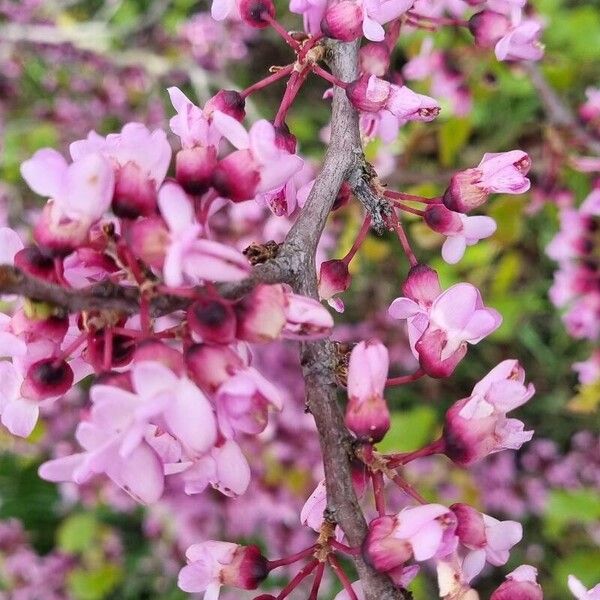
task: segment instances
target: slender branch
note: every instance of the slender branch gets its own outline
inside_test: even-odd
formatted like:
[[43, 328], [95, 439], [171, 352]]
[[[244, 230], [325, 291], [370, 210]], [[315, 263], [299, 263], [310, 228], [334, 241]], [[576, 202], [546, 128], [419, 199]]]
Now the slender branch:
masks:
[[530, 78], [532, 83], [538, 94], [545, 111], [550, 122], [558, 127], [568, 129], [578, 141], [596, 154], [600, 155], [600, 140], [595, 139], [593, 135], [581, 125], [569, 107], [548, 83], [538, 65], [532, 62], [528, 62], [523, 65]]

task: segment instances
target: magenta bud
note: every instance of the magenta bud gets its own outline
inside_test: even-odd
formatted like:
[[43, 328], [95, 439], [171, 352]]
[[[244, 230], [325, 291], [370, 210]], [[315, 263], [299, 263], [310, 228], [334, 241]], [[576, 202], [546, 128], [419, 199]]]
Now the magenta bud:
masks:
[[327, 8], [321, 24], [321, 31], [328, 37], [348, 42], [355, 40], [362, 35], [362, 29], [363, 15], [361, 6], [352, 0], [342, 0], [334, 4], [329, 4]]
[[412, 557], [412, 547], [403, 539], [397, 539], [393, 535], [398, 524], [397, 516], [386, 515], [375, 519], [369, 525], [368, 533], [363, 543], [363, 554], [365, 561], [378, 571], [383, 572], [389, 571], [402, 565]]
[[274, 18], [276, 13], [274, 4], [272, 0], [239, 0], [238, 7], [241, 19], [249, 26], [260, 29], [269, 26], [269, 21], [265, 19], [265, 16]]
[[22, 249], [14, 256], [14, 265], [29, 275], [48, 281], [50, 283], [57, 283], [58, 281], [53, 257], [47, 252], [41, 249], [37, 246], [29, 246]]
[[321, 299], [328, 300], [337, 294], [346, 291], [350, 286], [352, 278], [349, 272], [347, 263], [342, 260], [334, 259], [322, 263], [320, 269], [318, 287], [319, 295]]
[[208, 100], [205, 105], [203, 111], [203, 115], [209, 119], [214, 111], [220, 111], [232, 117], [240, 122], [244, 120], [245, 116], [245, 100], [238, 91], [231, 90], [220, 90], [217, 94]]
[[461, 542], [471, 548], [483, 548], [487, 544], [485, 525], [482, 513], [467, 504], [461, 503], [456, 503], [450, 506], [450, 510], [454, 513], [457, 519], [457, 523], [456, 534], [459, 538]]
[[485, 10], [472, 16], [469, 21], [469, 28], [475, 39], [475, 43], [478, 47], [490, 49], [495, 47], [496, 43], [507, 33], [511, 26], [510, 20], [506, 15], [489, 10]]
[[456, 351], [449, 356], [443, 359], [441, 358], [448, 341], [444, 331], [432, 329], [430, 325], [426, 331], [416, 343], [415, 348], [419, 356], [420, 367], [430, 376], [436, 378], [442, 378], [449, 377], [454, 371], [458, 364], [466, 354], [467, 350], [467, 344], [463, 342]]
[[184, 148], [176, 154], [176, 178], [178, 182], [188, 193], [198, 195], [202, 194], [208, 190], [212, 183], [213, 172], [217, 164], [217, 155], [216, 148], [212, 146], [205, 147], [198, 146], [191, 148]]
[[380, 442], [384, 438], [390, 427], [390, 414], [385, 399], [380, 396], [373, 396], [363, 401], [356, 398], [350, 398], [346, 407], [345, 422], [346, 427], [356, 436], [358, 440], [365, 442], [374, 443]]
[[488, 197], [488, 193], [480, 183], [482, 175], [480, 169], [469, 169], [458, 172], [452, 176], [450, 184], [446, 190], [443, 197], [443, 204], [449, 209], [456, 212], [467, 213], [485, 203]]
[[153, 361], [161, 363], [179, 376], [183, 375], [185, 371], [185, 366], [183, 356], [179, 351], [158, 340], [147, 339], [139, 343], [135, 349], [132, 362]]
[[234, 202], [240, 202], [252, 199], [256, 194], [256, 189], [260, 181], [260, 173], [255, 167], [254, 161], [250, 150], [237, 150], [227, 156], [218, 162], [217, 166], [213, 174], [213, 184], [216, 190], [223, 196], [228, 198]]
[[419, 264], [411, 268], [402, 288], [405, 295], [423, 306], [430, 306], [433, 302], [442, 292], [437, 272], [426, 265]]
[[39, 401], [49, 398], [63, 395], [73, 386], [74, 376], [72, 369], [66, 361], [54, 357], [50, 357], [32, 364], [29, 368], [21, 387], [21, 392], [24, 397]]
[[240, 300], [235, 306], [235, 310], [237, 317], [237, 337], [243, 340], [256, 343], [273, 341], [279, 337], [287, 322], [285, 308], [287, 303], [282, 285], [262, 285], [257, 287], [249, 294]]
[[[112, 335], [112, 360], [109, 368], [113, 368], [125, 366], [131, 362], [135, 351], [135, 340], [129, 336], [118, 334]], [[101, 371], [105, 369], [104, 359], [105, 353], [105, 338], [104, 331], [101, 330], [96, 333], [92, 334], [88, 337], [88, 342], [85, 350], [83, 356], [86, 361], [93, 366], [96, 371]]]
[[253, 545], [249, 546], [240, 546], [236, 549], [231, 563], [223, 567], [221, 577], [224, 584], [243, 589], [249, 590], [256, 589], [260, 583], [265, 580], [269, 572], [267, 559], [263, 556], [257, 546]]
[[464, 226], [459, 214], [450, 210], [440, 203], [429, 204], [425, 212], [424, 219], [426, 223], [432, 230], [445, 235], [451, 235], [460, 232]]
[[170, 241], [170, 236], [164, 221], [159, 217], [149, 217], [136, 220], [127, 229], [125, 235], [128, 245], [135, 256], [143, 261], [148, 265], [158, 269], [162, 268], [164, 261], [167, 247]]
[[203, 390], [212, 395], [221, 384], [227, 380], [237, 371], [245, 367], [242, 359], [230, 348], [224, 345], [214, 346], [206, 344], [193, 344], [185, 353], [185, 363], [189, 377]]
[[543, 594], [541, 586], [536, 582], [537, 574], [537, 569], [528, 565], [522, 565], [506, 576], [506, 581], [499, 586], [490, 596], [490, 600], [543, 600]]
[[352, 191], [350, 186], [348, 182], [344, 181], [341, 186], [332, 207], [332, 211], [337, 210], [347, 205], [350, 200], [352, 195]]
[[275, 143], [277, 147], [291, 154], [295, 154], [297, 149], [297, 139], [290, 131], [286, 123], [274, 127], [275, 133]]
[[389, 83], [372, 75], [367, 74], [363, 74], [356, 80], [348, 84], [346, 88], [346, 95], [357, 110], [369, 112], [377, 112], [384, 107], [390, 94], [391, 87]]
[[132, 219], [142, 216], [150, 216], [156, 212], [157, 202], [156, 184], [143, 173], [139, 166], [132, 162], [128, 162], [117, 170], [115, 178], [115, 185], [112, 203], [113, 211], [118, 217]]
[[188, 324], [190, 329], [201, 337], [203, 341], [210, 343], [221, 344], [227, 344], [234, 341], [236, 332], [236, 317], [233, 309], [229, 303], [222, 299], [216, 298], [203, 297], [196, 301], [188, 308], [187, 315]]
[[390, 52], [386, 42], [370, 42], [361, 47], [359, 52], [360, 70], [364, 73], [370, 74], [379, 77], [383, 77], [388, 70], [390, 65]]

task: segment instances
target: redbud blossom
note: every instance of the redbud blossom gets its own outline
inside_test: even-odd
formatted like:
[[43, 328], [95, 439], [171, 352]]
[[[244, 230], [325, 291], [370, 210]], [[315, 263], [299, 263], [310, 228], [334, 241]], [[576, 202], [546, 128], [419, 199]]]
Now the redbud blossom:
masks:
[[318, 290], [319, 296], [322, 300], [326, 300], [336, 311], [343, 312], [344, 308], [343, 302], [338, 298], [333, 298], [337, 294], [346, 291], [350, 286], [352, 279], [346, 262], [342, 260], [334, 259], [322, 263], [320, 267], [318, 286]]
[[431, 229], [448, 237], [442, 247], [442, 257], [448, 264], [455, 264], [462, 258], [467, 247], [475, 244], [479, 241], [492, 235], [496, 230], [496, 223], [491, 217], [483, 216], [467, 216], [461, 213], [451, 211], [439, 202], [428, 205], [425, 213], [424, 220]]
[[386, 347], [377, 340], [358, 343], [352, 351], [349, 362], [347, 387], [348, 393], [348, 400], [345, 417], [345, 425], [362, 441], [374, 443], [381, 441], [389, 429], [390, 425], [390, 414], [383, 394], [387, 377], [389, 365], [389, 355]]
[[450, 210], [465, 213], [470, 211], [484, 203], [490, 193], [522, 194], [530, 188], [530, 181], [525, 176], [532, 165], [528, 155], [524, 151], [514, 150], [509, 152], [499, 153], [485, 153], [478, 167], [459, 172], [452, 177], [451, 182], [444, 195], [443, 202]]
[[268, 574], [266, 559], [262, 556], [257, 546], [243, 546], [231, 543], [215, 541], [208, 541], [188, 547], [186, 554], [188, 565], [182, 568], [179, 574], [178, 585], [183, 591], [193, 593], [205, 592], [204, 600], [217, 600], [221, 586], [225, 585], [248, 590], [256, 589]]
[[428, 560], [435, 557], [442, 558], [455, 550], [458, 540], [455, 534], [456, 516], [447, 508], [438, 504], [429, 504], [405, 509], [395, 516], [388, 515], [374, 519], [369, 525], [368, 533], [363, 546], [363, 552], [367, 561], [378, 571], [385, 572], [396, 569], [412, 558], [418, 561]]
[[528, 565], [522, 565], [506, 576], [506, 581], [499, 586], [490, 596], [490, 600], [543, 600], [543, 594], [541, 586], [536, 582], [537, 574], [537, 569]]
[[334, 326], [334, 322], [332, 317], [328, 310], [323, 307], [319, 302], [311, 298], [286, 291], [285, 296], [284, 313], [286, 321], [282, 333], [282, 337], [289, 339], [301, 340], [320, 339], [329, 335]]
[[496, 566], [502, 566], [508, 562], [510, 549], [522, 539], [522, 527], [520, 523], [513, 521], [500, 521], [482, 513], [466, 504], [458, 503], [449, 507], [457, 517], [457, 527], [456, 532], [461, 544], [469, 550], [462, 562], [462, 569], [466, 582], [469, 582], [483, 570], [486, 562]]
[[235, 338], [237, 323], [235, 313], [231, 305], [226, 301], [217, 297], [212, 297], [204, 296], [191, 304], [187, 312], [187, 319], [190, 330], [199, 336], [202, 341], [213, 343], [220, 343], [227, 344], [232, 342]]
[[390, 306], [388, 313], [395, 319], [407, 319], [409, 340], [413, 353], [419, 360], [422, 369], [432, 377], [448, 377], [467, 352], [467, 343], [476, 344], [500, 326], [502, 319], [498, 312], [484, 306], [479, 290], [469, 283], [459, 283], [431, 298], [436, 291], [437, 279], [434, 272], [418, 266], [410, 271], [406, 287], [412, 296], [397, 298]]
[[390, 52], [386, 42], [370, 42], [361, 47], [359, 53], [360, 71], [367, 74], [379, 77], [383, 77], [389, 68], [390, 62]]
[[267, 342], [278, 338], [286, 324], [286, 314], [285, 310], [286, 300], [283, 285], [262, 285], [257, 287], [235, 305], [235, 309], [237, 317], [237, 338], [251, 342]]
[[391, 84], [388, 82], [373, 75], [365, 73], [358, 79], [348, 84], [346, 88], [346, 94], [353, 105], [358, 110], [372, 112], [376, 112], [384, 108], [390, 94]]
[[239, 92], [234, 90], [225, 90], [221, 89], [215, 95], [206, 102], [202, 112], [205, 118], [210, 119], [215, 111], [220, 112], [235, 119], [237, 121], [242, 122], [245, 117], [245, 100]]
[[518, 449], [533, 437], [533, 431], [524, 431], [524, 424], [516, 419], [508, 419], [505, 414], [526, 403], [533, 395], [535, 391], [533, 384], [524, 385], [525, 372], [516, 360], [505, 360], [489, 372], [473, 389], [471, 396], [455, 403], [446, 414], [444, 429], [445, 453], [456, 463], [462, 466], [469, 466], [488, 455], [506, 449]]
[[231, 375], [245, 366], [245, 361], [230, 347], [221, 345], [195, 344], [188, 348], [185, 354], [185, 360], [188, 376], [204, 391], [209, 394], [213, 394]]
[[26, 273], [40, 279], [43, 279], [51, 283], [57, 283], [57, 276], [52, 254], [34, 245], [23, 248], [14, 254], [14, 265]]
[[503, 61], [536, 61], [542, 59], [544, 52], [544, 47], [539, 40], [541, 33], [542, 27], [541, 23], [532, 19], [522, 21], [522, 22], [509, 30], [497, 43], [495, 49], [495, 53], [498, 60]]
[[21, 386], [21, 392], [24, 396], [34, 400], [39, 401], [63, 395], [73, 386], [74, 376], [72, 369], [66, 361], [50, 357], [36, 362], [29, 367], [24, 380]]
[[569, 589], [576, 599], [577, 600], [600, 600], [600, 583], [588, 590], [584, 586], [581, 581], [572, 575], [568, 575], [568, 585]]
[[510, 19], [506, 15], [489, 10], [485, 10], [472, 16], [469, 22], [469, 28], [475, 39], [475, 44], [480, 47], [492, 49], [497, 43], [508, 31], [511, 25]]
[[120, 217], [129, 218], [152, 214], [156, 211], [157, 191], [164, 180], [169, 166], [172, 152], [164, 131], [158, 129], [151, 133], [142, 123], [127, 123], [119, 134], [110, 134], [105, 138], [92, 131], [86, 139], [77, 141], [70, 145], [70, 152], [73, 160], [77, 161], [98, 152], [112, 163], [115, 174], [115, 184], [112, 202], [113, 212]]
[[238, 0], [238, 8], [241, 19], [246, 24], [252, 27], [261, 29], [269, 26], [269, 22], [265, 19], [263, 15], [266, 15], [272, 18], [275, 18], [275, 7], [272, 0]]

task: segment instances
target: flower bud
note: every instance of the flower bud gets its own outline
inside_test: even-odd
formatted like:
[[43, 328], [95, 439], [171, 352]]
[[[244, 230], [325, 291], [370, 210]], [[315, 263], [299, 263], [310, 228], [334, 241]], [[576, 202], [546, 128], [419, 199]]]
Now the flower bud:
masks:
[[402, 289], [405, 295], [425, 307], [431, 306], [433, 302], [442, 292], [437, 272], [426, 265], [419, 264], [411, 268]]
[[364, 74], [356, 80], [348, 84], [346, 88], [346, 95], [356, 109], [361, 111], [372, 112], [377, 112], [384, 107], [390, 94], [391, 86], [389, 82], [380, 79], [373, 75]]
[[321, 24], [321, 31], [328, 37], [347, 42], [353, 41], [362, 35], [362, 27], [363, 15], [361, 6], [352, 0], [341, 0], [340, 2], [334, 3], [330, 3], [327, 8]]
[[135, 219], [140, 216], [148, 216], [156, 213], [157, 199], [156, 185], [138, 165], [132, 162], [128, 162], [118, 169], [115, 176], [115, 184], [112, 202], [112, 209], [114, 214], [122, 218]]
[[318, 287], [319, 297], [324, 300], [328, 300], [337, 294], [346, 291], [350, 286], [352, 278], [349, 273], [347, 263], [342, 260], [334, 259], [322, 263], [320, 269]]
[[435, 329], [430, 324], [424, 333], [415, 344], [415, 348], [418, 354], [420, 365], [427, 375], [434, 378], [445, 378], [450, 376], [454, 371], [459, 362], [463, 359], [467, 352], [467, 342], [461, 342], [456, 350], [447, 356], [445, 356], [445, 350], [448, 344], [448, 337], [445, 331], [439, 329]]
[[282, 285], [262, 285], [257, 287], [249, 294], [240, 300], [235, 306], [235, 310], [237, 317], [237, 337], [248, 342], [267, 342], [277, 339], [285, 326], [287, 321], [285, 311], [286, 301]]
[[185, 363], [189, 377], [204, 391], [209, 394], [214, 394], [221, 384], [227, 380], [237, 371], [245, 366], [241, 358], [231, 348], [222, 345], [216, 346], [201, 343], [192, 345], [185, 353]]
[[64, 360], [59, 359], [55, 357], [50, 357], [33, 363], [29, 368], [21, 387], [21, 392], [24, 397], [39, 401], [49, 398], [63, 395], [72, 387], [74, 379], [74, 374], [69, 364]]
[[204, 147], [196, 146], [192, 148], [184, 148], [176, 154], [176, 179], [186, 192], [198, 195], [202, 194], [208, 190], [212, 183], [213, 172], [217, 164], [217, 155], [216, 148], [212, 146]]
[[511, 25], [510, 20], [506, 15], [490, 10], [485, 10], [472, 16], [469, 22], [469, 28], [475, 39], [475, 44], [479, 47], [489, 49], [493, 48], [496, 44], [508, 31]]
[[278, 126], [274, 126], [275, 136], [275, 143], [278, 148], [291, 154], [295, 154], [297, 150], [297, 139], [290, 131], [286, 123]]
[[154, 361], [162, 364], [179, 376], [183, 375], [185, 371], [185, 366], [182, 354], [177, 350], [160, 341], [151, 339], [141, 341], [136, 347], [133, 356], [133, 362]]
[[479, 184], [481, 180], [482, 174], [479, 169], [474, 168], [460, 171], [452, 176], [450, 184], [446, 190], [443, 197], [443, 204], [449, 209], [456, 212], [467, 213], [485, 203], [488, 197], [488, 193], [484, 187]]
[[187, 319], [190, 329], [201, 337], [203, 341], [210, 343], [221, 344], [227, 344], [232, 342], [235, 338], [237, 322], [233, 307], [223, 299], [204, 296], [189, 306], [187, 313]]
[[363, 73], [367, 73], [379, 77], [383, 77], [389, 68], [390, 64], [390, 52], [386, 42], [370, 42], [361, 47], [359, 53], [360, 69]]
[[157, 269], [162, 269], [166, 253], [167, 248], [170, 242], [170, 237], [169, 232], [163, 220], [158, 217], [149, 217], [137, 220], [128, 227], [125, 234], [128, 246], [132, 251], [135, 256], [143, 261], [148, 265]]
[[448, 209], [442, 204], [436, 203], [434, 204], [429, 204], [425, 212], [424, 219], [426, 223], [432, 230], [445, 235], [449, 235], [460, 232], [464, 226], [459, 214]]
[[381, 441], [389, 429], [390, 425], [390, 414], [383, 395], [389, 367], [389, 355], [386, 347], [377, 340], [357, 344], [351, 353], [348, 371], [348, 403], [346, 408], [345, 423], [349, 430], [353, 432], [359, 440], [374, 443]]
[[269, 22], [264, 18], [264, 14], [274, 19], [275, 15], [275, 7], [272, 0], [239, 0], [238, 7], [241, 19], [248, 25], [252, 27], [261, 29], [269, 26]]
[[516, 569], [506, 577], [507, 580], [498, 587], [490, 596], [490, 600], [543, 600], [543, 594], [541, 586], [536, 582], [537, 574], [537, 569], [528, 565], [522, 565]]
[[486, 535], [483, 514], [467, 504], [461, 503], [455, 503], [449, 507], [457, 518], [457, 524], [456, 533], [463, 545], [472, 548], [480, 548], [485, 546], [486, 542]]
[[244, 121], [245, 115], [245, 100], [240, 93], [234, 90], [219, 90], [218, 93], [207, 101], [202, 112], [205, 118], [209, 118], [215, 110], [228, 115], [240, 122]]
[[[113, 368], [125, 366], [130, 363], [134, 355], [136, 342], [132, 337], [119, 334], [112, 335], [112, 344], [111, 363], [109, 368]], [[107, 369], [104, 361], [105, 351], [105, 337], [104, 330], [100, 330], [89, 335], [86, 348], [83, 354], [84, 360], [93, 366], [96, 371], [101, 371]]]
[[256, 169], [252, 153], [248, 150], [238, 150], [233, 152], [218, 162], [213, 175], [213, 185], [219, 194], [235, 202], [240, 202], [252, 199], [256, 194], [257, 187], [260, 181], [260, 172]]
[[261, 553], [259, 548], [255, 545], [249, 546], [239, 546], [235, 552], [231, 563], [223, 567], [221, 579], [224, 585], [228, 585], [247, 590], [256, 589], [261, 582], [267, 577], [268, 573], [267, 559]]
[[38, 246], [33, 245], [24, 248], [15, 254], [14, 261], [15, 266], [31, 276], [39, 278], [51, 283], [58, 283], [54, 262], [52, 255], [48, 252], [39, 248]]

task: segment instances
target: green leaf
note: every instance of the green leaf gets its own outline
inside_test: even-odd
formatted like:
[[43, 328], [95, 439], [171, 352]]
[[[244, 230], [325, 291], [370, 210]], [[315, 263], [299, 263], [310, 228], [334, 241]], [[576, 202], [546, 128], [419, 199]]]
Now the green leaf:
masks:
[[390, 430], [384, 439], [378, 445], [378, 450], [385, 453], [390, 452], [406, 452], [418, 449], [432, 440], [434, 435], [437, 422], [437, 416], [435, 411], [431, 407], [425, 406], [418, 406], [414, 408], [400, 412], [392, 412], [391, 417], [391, 425]]
[[570, 490], [557, 489], [551, 491], [545, 513], [546, 532], [553, 537], [559, 536], [569, 525], [591, 523], [600, 520], [600, 504], [597, 492], [592, 489]]
[[123, 577], [123, 573], [118, 565], [108, 563], [92, 570], [76, 569], [68, 576], [68, 588], [73, 597], [77, 600], [101, 600], [114, 590]]
[[459, 152], [464, 146], [468, 140], [471, 132], [471, 123], [469, 119], [463, 118], [452, 118], [441, 124], [439, 131], [439, 153], [441, 164], [447, 168], [453, 165]]
[[87, 513], [78, 513], [67, 518], [61, 525], [57, 533], [57, 543], [59, 548], [68, 553], [78, 554], [82, 553], [91, 548], [98, 538], [100, 526], [93, 514]]

